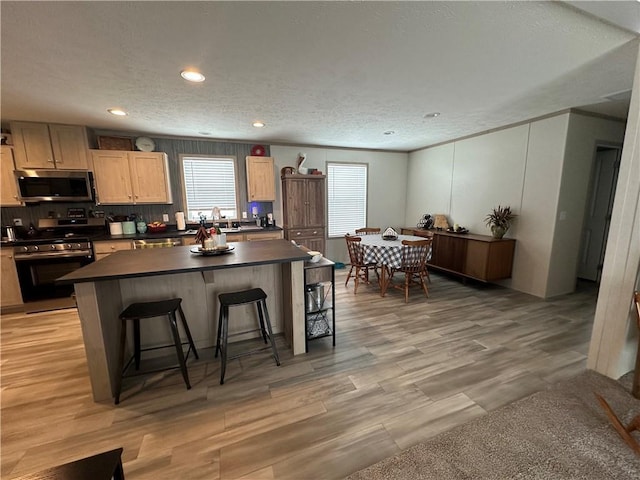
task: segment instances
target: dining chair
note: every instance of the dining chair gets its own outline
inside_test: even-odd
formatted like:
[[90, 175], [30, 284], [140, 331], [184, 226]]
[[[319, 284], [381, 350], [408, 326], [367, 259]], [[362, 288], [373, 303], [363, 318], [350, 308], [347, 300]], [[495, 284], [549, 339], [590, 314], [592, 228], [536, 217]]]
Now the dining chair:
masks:
[[345, 237], [349, 254], [351, 267], [344, 285], [346, 288], [355, 268], [354, 281], [354, 294], [357, 294], [358, 285], [361, 280], [367, 284], [371, 283], [369, 279], [369, 270], [371, 269], [375, 272], [379, 283], [379, 278], [378, 265], [374, 262], [370, 262], [368, 263], [364, 261], [364, 253], [360, 244], [362, 237], [347, 235]]
[[359, 235], [381, 234], [381, 229], [378, 227], [365, 227], [357, 229], [355, 231], [356, 236]]
[[[401, 265], [398, 267], [389, 267], [389, 275], [383, 290], [383, 297], [389, 285], [405, 291], [405, 303], [408, 303], [409, 291], [410, 287], [416, 285], [421, 286], [427, 298], [429, 296], [425, 278], [428, 277], [427, 264], [427, 260], [431, 250], [432, 238], [412, 241], [410, 240], [402, 240], [402, 252]], [[405, 280], [403, 284], [392, 284], [393, 277], [396, 272], [401, 272], [405, 274]]]

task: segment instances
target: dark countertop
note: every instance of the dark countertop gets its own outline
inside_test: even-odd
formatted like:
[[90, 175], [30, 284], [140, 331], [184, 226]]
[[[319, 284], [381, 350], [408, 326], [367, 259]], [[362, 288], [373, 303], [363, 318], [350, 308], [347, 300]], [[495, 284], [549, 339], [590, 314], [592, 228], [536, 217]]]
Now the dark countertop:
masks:
[[76, 270], [58, 279], [57, 283], [65, 284], [148, 276], [165, 275], [260, 265], [308, 260], [309, 255], [286, 240], [264, 240], [266, 241], [228, 243], [234, 247], [234, 251], [221, 255], [207, 256], [191, 253], [192, 246], [186, 246], [158, 249], [125, 250], [116, 252], [103, 259]]
[[[184, 236], [193, 235], [197, 233], [198, 226], [190, 226], [185, 230], [180, 231], [173, 227], [169, 226], [167, 230], [163, 232], [155, 233], [147, 232], [143, 233], [116, 235], [110, 235], [107, 231], [102, 235], [92, 237], [92, 241], [104, 241], [127, 240], [145, 240], [173, 238], [180, 238]], [[279, 227], [270, 228], [252, 227], [247, 227], [238, 229], [231, 229], [221, 228], [223, 233], [236, 234], [250, 234], [267, 232], [282, 231], [283, 229]]]

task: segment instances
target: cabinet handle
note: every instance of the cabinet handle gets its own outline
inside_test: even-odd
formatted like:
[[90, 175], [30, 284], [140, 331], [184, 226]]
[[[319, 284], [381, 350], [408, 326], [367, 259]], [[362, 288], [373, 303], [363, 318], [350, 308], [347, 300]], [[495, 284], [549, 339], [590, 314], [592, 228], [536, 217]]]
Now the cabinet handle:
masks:
[[314, 231], [313, 234], [316, 235], [317, 235], [317, 231]]
[[53, 163], [53, 160], [51, 158], [47, 158], [47, 160], [49, 163]]
[[301, 232], [297, 232], [296, 235], [299, 236], [301, 235]]
[[132, 198], [132, 195], [128, 195], [128, 198]]
[[13, 256], [11, 255], [8, 256], [9, 259], [13, 259]]
[[135, 195], [136, 200], [138, 198], [140, 197], [137, 195]]

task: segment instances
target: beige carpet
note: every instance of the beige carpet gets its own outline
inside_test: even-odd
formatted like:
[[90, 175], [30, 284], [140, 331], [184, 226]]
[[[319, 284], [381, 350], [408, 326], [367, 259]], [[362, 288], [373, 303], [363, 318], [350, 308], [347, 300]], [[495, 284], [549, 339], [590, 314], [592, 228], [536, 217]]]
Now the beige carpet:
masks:
[[[640, 412], [640, 401], [631, 396], [628, 376], [617, 382], [591, 371], [587, 371], [567, 381], [508, 405], [471, 422], [439, 435], [349, 476], [347, 480], [418, 479], [624, 479], [640, 479], [640, 459], [621, 439], [609, 422], [592, 392], [598, 392], [604, 397], [625, 425]], [[640, 441], [640, 435], [637, 431], [633, 436]]]

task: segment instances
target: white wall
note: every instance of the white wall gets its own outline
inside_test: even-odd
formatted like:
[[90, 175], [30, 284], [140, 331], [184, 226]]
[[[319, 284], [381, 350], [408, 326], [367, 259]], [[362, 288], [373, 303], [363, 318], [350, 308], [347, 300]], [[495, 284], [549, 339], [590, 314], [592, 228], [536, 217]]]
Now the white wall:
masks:
[[[277, 171], [286, 166], [295, 166], [299, 151], [306, 153], [306, 160], [304, 166], [308, 168], [317, 168], [326, 174], [328, 162], [364, 163], [368, 164], [368, 212], [367, 225], [372, 226], [378, 226], [382, 228], [389, 226], [396, 228], [403, 226], [403, 222], [406, 215], [406, 191], [408, 154], [387, 152], [330, 148], [318, 148], [295, 146], [283, 146], [271, 145], [270, 154], [274, 157]], [[335, 261], [347, 262], [348, 258], [344, 238], [327, 240], [327, 246], [325, 256]], [[277, 181], [277, 199], [274, 205], [274, 214], [278, 223], [282, 224], [282, 206], [281, 183]]]
[[574, 291], [578, 266], [578, 261], [584, 216], [588, 199], [590, 178], [594, 167], [597, 143], [622, 145], [625, 125], [620, 122], [578, 114], [571, 114], [569, 121], [561, 182], [550, 263], [551, 267], [547, 287], [547, 296], [554, 296]]
[[[574, 290], [580, 234], [591, 167], [595, 151], [595, 140], [618, 141], [624, 128], [623, 123], [566, 113], [412, 153], [409, 157], [406, 225], [413, 225], [422, 213], [447, 213], [450, 223], [458, 223], [479, 234], [490, 234], [483, 220], [493, 206], [509, 204], [518, 216], [506, 236], [517, 239], [512, 278], [502, 284], [542, 298]], [[573, 117], [574, 133], [569, 137], [569, 126]], [[566, 220], [558, 220], [560, 210], [565, 212]], [[558, 238], [557, 229], [563, 237]]]

